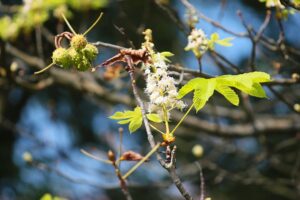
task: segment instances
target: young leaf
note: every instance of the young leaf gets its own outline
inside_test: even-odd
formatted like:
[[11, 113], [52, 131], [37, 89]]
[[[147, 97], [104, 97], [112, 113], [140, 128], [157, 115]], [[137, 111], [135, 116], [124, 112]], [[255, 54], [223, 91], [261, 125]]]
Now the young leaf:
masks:
[[229, 102], [236, 106], [239, 105], [239, 98], [235, 91], [229, 87], [225, 85], [217, 84], [216, 88], [217, 92], [218, 92], [224, 96]]
[[203, 81], [203, 84], [199, 85], [198, 86], [195, 90], [194, 92], [194, 96], [193, 100], [194, 106], [197, 112], [202, 108], [203, 108], [206, 103], [213, 94], [215, 89], [215, 85], [216, 85], [215, 79], [204, 79], [207, 81]]
[[226, 38], [221, 40], [217, 40], [214, 42], [222, 46], [228, 47], [232, 46], [232, 45], [231, 41], [235, 38], [230, 37], [228, 38]]
[[263, 72], [249, 72], [251, 73], [246, 73], [238, 75], [228, 75], [217, 77], [219, 84], [226, 85], [231, 87], [235, 87], [243, 92], [248, 94], [252, 96], [261, 97], [259, 98], [263, 98], [267, 97], [260, 83], [269, 82], [270, 80], [270, 75]]
[[249, 94], [249, 95], [261, 98], [265, 98], [266, 94], [263, 88], [260, 83], [269, 82], [270, 80], [270, 75], [263, 72], [249, 72], [251, 73], [246, 73], [238, 75], [225, 75], [214, 78], [209, 79], [201, 78], [196, 78], [191, 80], [179, 90], [178, 94], [178, 98], [181, 99], [186, 95], [194, 90], [194, 94], [193, 101], [196, 111], [199, 111], [206, 103], [213, 94], [214, 90], [216, 90], [225, 97], [228, 101], [234, 105], [239, 105], [239, 98], [235, 91], [232, 88], [238, 89], [245, 93]]
[[170, 52], [166, 51], [165, 52], [161, 52], [160, 55], [162, 55], [164, 57], [170, 57], [174, 56], [174, 54]]
[[197, 85], [199, 85], [203, 84], [201, 83], [206, 81], [206, 79], [202, 78], [195, 78], [191, 80], [187, 83], [180, 89], [178, 93], [178, 97], [176, 98], [180, 99], [182, 98], [189, 93], [197, 88]]
[[142, 115], [141, 117], [137, 117], [133, 118], [132, 119], [129, 124], [129, 129], [130, 133], [133, 133], [134, 132], [141, 127], [142, 123]]
[[142, 114], [141, 109], [140, 107], [136, 107], [134, 110], [134, 111], [127, 110], [123, 112], [117, 112], [113, 115], [109, 117], [111, 119], [118, 120], [118, 124], [129, 124], [129, 129], [130, 133], [134, 132], [141, 127], [142, 123]]
[[153, 114], [148, 114], [146, 115], [148, 119], [149, 120], [156, 123], [161, 123], [162, 121], [162, 120], [158, 114], [155, 114], [151, 113]]
[[174, 56], [174, 54], [170, 52], [166, 51], [164, 52], [159, 53], [163, 58], [166, 62], [172, 62], [167, 58], [170, 57]]
[[211, 41], [213, 41], [214, 42], [218, 40], [219, 38], [219, 34], [217, 33], [213, 33], [213, 35], [212, 33], [210, 37]]
[[250, 90], [247, 92], [246, 93], [250, 94], [248, 95], [254, 96], [260, 98], [267, 98], [266, 94], [262, 86], [258, 83], [253, 83], [251, 90]]

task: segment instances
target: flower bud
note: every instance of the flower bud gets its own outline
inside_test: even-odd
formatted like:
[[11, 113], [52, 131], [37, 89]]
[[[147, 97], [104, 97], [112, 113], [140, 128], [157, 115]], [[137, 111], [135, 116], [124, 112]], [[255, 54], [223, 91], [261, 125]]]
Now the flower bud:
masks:
[[110, 162], [115, 162], [116, 160], [115, 154], [110, 150], [109, 150], [107, 154], [108, 158], [108, 160], [112, 161]]
[[72, 47], [77, 51], [79, 51], [83, 49], [87, 44], [88, 43], [86, 39], [83, 35], [77, 34], [79, 35], [74, 35], [71, 40], [71, 47]]
[[173, 134], [163, 134], [162, 137], [163, 137], [163, 141], [167, 143], [167, 144], [171, 144], [171, 143], [175, 142], [175, 136], [174, 138]]
[[63, 68], [69, 68], [72, 64], [72, 60], [69, 54], [67, 49], [63, 48], [58, 48], [53, 52], [52, 57], [53, 63], [58, 65], [62, 67]]

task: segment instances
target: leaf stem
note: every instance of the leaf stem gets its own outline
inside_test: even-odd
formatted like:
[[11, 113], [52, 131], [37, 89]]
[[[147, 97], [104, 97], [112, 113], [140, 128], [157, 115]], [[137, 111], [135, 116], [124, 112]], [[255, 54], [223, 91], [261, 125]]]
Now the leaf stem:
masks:
[[162, 134], [164, 134], [164, 133], [153, 125], [151, 124], [149, 124], [151, 128], [152, 128]]
[[166, 130], [166, 134], [169, 134], [170, 132], [168, 118], [167, 110], [165, 106], [163, 106], [164, 118]]
[[194, 101], [193, 103], [189, 108], [182, 118], [181, 119], [177, 124], [173, 130], [172, 129], [171, 134], [175, 134], [174, 133], [176, 130], [181, 124], [190, 112], [194, 106]]

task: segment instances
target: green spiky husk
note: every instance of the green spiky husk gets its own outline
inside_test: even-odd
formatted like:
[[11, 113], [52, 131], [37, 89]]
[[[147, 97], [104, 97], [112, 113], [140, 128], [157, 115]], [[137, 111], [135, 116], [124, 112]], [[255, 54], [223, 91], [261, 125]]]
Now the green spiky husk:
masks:
[[72, 47], [77, 51], [79, 51], [86, 47], [86, 46], [88, 43], [86, 38], [82, 35], [78, 34], [79, 35], [74, 35], [71, 40], [70, 45], [71, 43], [71, 47]]
[[98, 53], [99, 53], [97, 47], [91, 44], [87, 44], [83, 50], [82, 50], [85, 55], [87, 58], [88, 59], [91, 61], [92, 61], [96, 58]]
[[64, 48], [58, 48], [53, 52], [52, 57], [53, 63], [58, 65], [63, 68], [70, 68], [72, 65], [72, 59], [68, 52], [68, 50]]
[[80, 71], [84, 71], [88, 70], [91, 66], [91, 64], [89, 60], [84, 54], [84, 53], [80, 51], [76, 51], [74, 48], [70, 48], [69, 50], [69, 54], [72, 59], [74, 66]]

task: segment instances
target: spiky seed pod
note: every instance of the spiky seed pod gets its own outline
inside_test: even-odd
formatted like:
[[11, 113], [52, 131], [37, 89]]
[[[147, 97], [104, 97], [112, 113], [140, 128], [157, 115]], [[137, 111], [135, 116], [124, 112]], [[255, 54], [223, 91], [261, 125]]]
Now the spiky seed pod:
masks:
[[71, 47], [72, 47], [77, 51], [79, 51], [83, 49], [88, 44], [87, 40], [83, 35], [77, 34], [78, 35], [74, 35], [71, 40]]
[[88, 43], [83, 50], [82, 50], [84, 54], [87, 58], [88, 59], [91, 61], [95, 59], [98, 53], [98, 51], [97, 47], [89, 43]]
[[74, 65], [78, 65], [78, 63], [80, 62], [80, 58], [83, 56], [80, 55], [81, 53], [77, 51], [73, 48], [70, 48], [68, 51], [68, 53], [72, 60]]
[[68, 68], [72, 66], [72, 59], [68, 52], [68, 50], [64, 48], [58, 48], [53, 52], [52, 57], [53, 63], [58, 65], [62, 67], [63, 68]]
[[92, 66], [90, 62], [85, 56], [82, 56], [81, 62], [76, 66], [79, 71], [86, 71], [92, 67]]
[[70, 48], [69, 50], [69, 54], [72, 60], [75, 67], [80, 71], [84, 71], [88, 70], [91, 66], [91, 63], [90, 62], [84, 54], [80, 51], [79, 52], [74, 49], [75, 48]]

